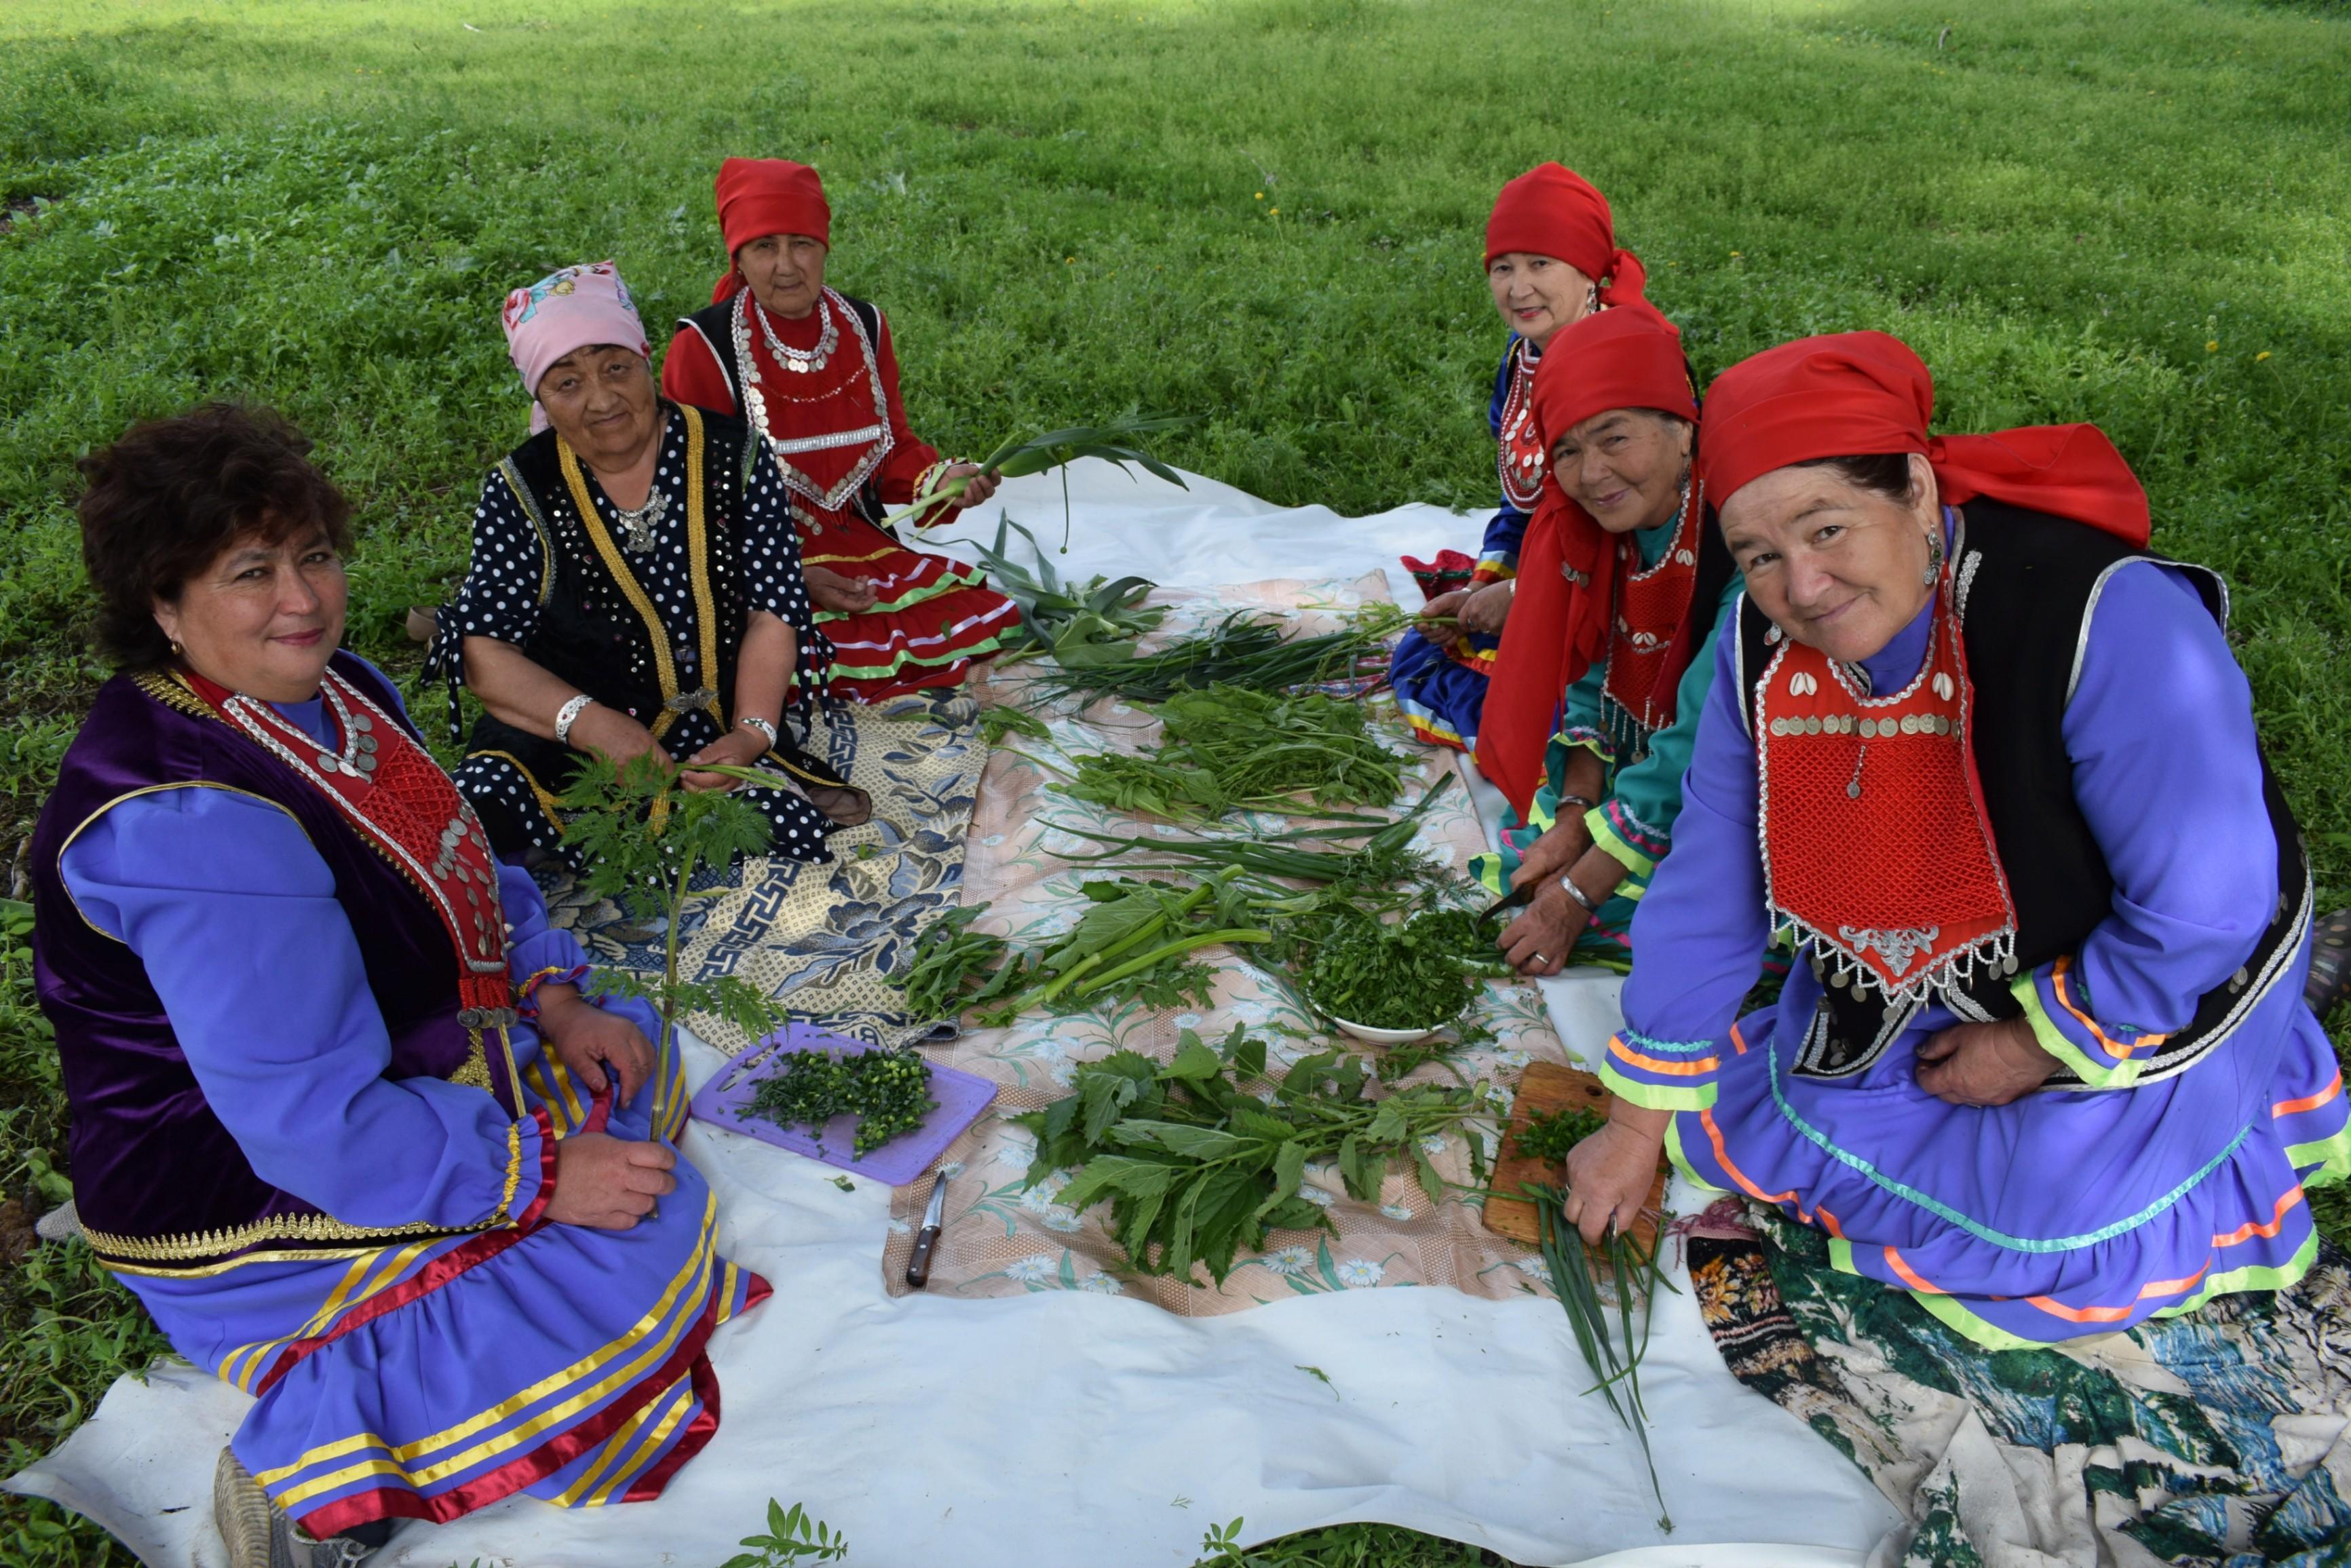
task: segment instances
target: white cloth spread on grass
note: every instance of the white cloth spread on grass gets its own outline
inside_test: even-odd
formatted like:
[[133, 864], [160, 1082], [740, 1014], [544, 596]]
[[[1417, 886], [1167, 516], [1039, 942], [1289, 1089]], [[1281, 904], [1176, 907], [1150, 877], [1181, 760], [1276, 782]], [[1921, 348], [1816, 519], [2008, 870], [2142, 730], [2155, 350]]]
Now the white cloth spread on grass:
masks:
[[[1561, 1310], [1548, 1299], [1484, 1302], [1442, 1289], [1337, 1291], [1217, 1317], [1186, 1320], [1137, 1301], [1059, 1291], [985, 1302], [883, 1295], [876, 1279], [889, 1193], [757, 1142], [694, 1125], [684, 1148], [718, 1194], [722, 1250], [775, 1283], [777, 1297], [711, 1341], [723, 1394], [722, 1430], [656, 1502], [575, 1511], [514, 1499], [444, 1527], [404, 1526], [375, 1562], [434, 1568], [455, 1562], [551, 1568], [714, 1568], [761, 1523], [768, 1499], [803, 1502], [852, 1541], [851, 1563], [1098, 1568], [1191, 1563], [1205, 1529], [1241, 1516], [1252, 1542], [1332, 1523], [1378, 1520], [1478, 1543], [1521, 1563], [1684, 1564], [1851, 1567], [1897, 1519], [1869, 1482], [1832, 1447], [1729, 1376], [1687, 1292], [1665, 1296], [1642, 1376], [1674, 1535], [1660, 1538], [1637, 1446], [1595, 1397]], [[1040, 537], [1057, 570], [1201, 587], [1259, 579], [1351, 577], [1474, 539], [1479, 522], [1424, 506], [1351, 520], [1319, 508], [1280, 509], [1201, 477], [1186, 491], [1088, 461], [1070, 475], [1076, 527], [1070, 555], [1060, 556], [1061, 490], [1053, 476], [1007, 484], [1001, 504]], [[222, 1563], [209, 1517], [212, 1463], [247, 1401], [215, 1380], [181, 1368], [117, 1384], [90, 1422], [10, 1483], [98, 1518], [152, 1565]], [[1589, 1060], [1616, 1022], [1614, 978], [1585, 973], [1544, 984], [1562, 1040]], [[998, 506], [930, 538], [993, 538]], [[694, 1041], [688, 1072], [697, 1085], [723, 1059]]]

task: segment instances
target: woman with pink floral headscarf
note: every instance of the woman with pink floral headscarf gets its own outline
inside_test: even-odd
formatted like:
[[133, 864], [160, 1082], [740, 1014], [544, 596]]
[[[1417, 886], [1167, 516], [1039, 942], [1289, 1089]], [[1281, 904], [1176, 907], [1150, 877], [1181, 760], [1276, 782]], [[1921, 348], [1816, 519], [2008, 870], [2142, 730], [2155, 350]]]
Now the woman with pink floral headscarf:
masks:
[[501, 313], [513, 362], [534, 402], [534, 434], [490, 473], [475, 514], [469, 576], [440, 619], [430, 666], [451, 681], [453, 727], [460, 682], [483, 706], [456, 778], [504, 858], [564, 852], [555, 802], [589, 751], [621, 762], [653, 751], [682, 769], [687, 789], [734, 789], [726, 775], [696, 770], [696, 763], [762, 767], [791, 776], [800, 787], [743, 790], [770, 821], [775, 853], [829, 860], [823, 840], [836, 827], [864, 821], [871, 804], [831, 768], [799, 750], [788, 732], [787, 704], [798, 707], [803, 738], [815, 686], [800, 671], [828, 669], [832, 651], [813, 620], [784, 485], [769, 455], [750, 446], [741, 421], [661, 398], [648, 365], [649, 343], [624, 284], [611, 261], [568, 267], [507, 297]]

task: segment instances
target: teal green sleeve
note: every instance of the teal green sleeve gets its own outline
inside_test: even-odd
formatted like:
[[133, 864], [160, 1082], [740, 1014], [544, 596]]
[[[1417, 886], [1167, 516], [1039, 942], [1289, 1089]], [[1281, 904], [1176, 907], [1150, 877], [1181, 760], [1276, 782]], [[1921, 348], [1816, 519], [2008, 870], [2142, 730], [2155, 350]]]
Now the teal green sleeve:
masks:
[[1606, 671], [1604, 662], [1596, 662], [1566, 691], [1552, 746], [1587, 746], [1606, 761], [1613, 756], [1602, 725], [1604, 687]]
[[1682, 675], [1677, 688], [1674, 722], [1651, 735], [1646, 757], [1617, 773], [1609, 798], [1587, 814], [1585, 821], [1595, 844], [1625, 864], [1632, 876], [1647, 877], [1671, 847], [1671, 829], [1681, 810], [1681, 789], [1714, 671], [1717, 643], [1738, 600], [1741, 585], [1736, 578], [1728, 587], [1714, 623]]

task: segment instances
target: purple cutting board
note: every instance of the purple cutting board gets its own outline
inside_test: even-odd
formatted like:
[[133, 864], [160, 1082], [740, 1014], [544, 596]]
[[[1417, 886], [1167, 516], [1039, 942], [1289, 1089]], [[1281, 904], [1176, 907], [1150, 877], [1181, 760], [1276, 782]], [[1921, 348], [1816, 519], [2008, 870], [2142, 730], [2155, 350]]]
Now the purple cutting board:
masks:
[[738, 1113], [754, 1097], [759, 1080], [773, 1073], [784, 1054], [812, 1050], [863, 1054], [880, 1048], [796, 1022], [753, 1046], [709, 1080], [690, 1101], [690, 1114], [712, 1125], [745, 1134], [895, 1186], [906, 1186], [928, 1171], [938, 1155], [987, 1109], [997, 1090], [993, 1082], [956, 1070], [929, 1064], [930, 1092], [937, 1106], [916, 1127], [858, 1159], [852, 1150], [856, 1116], [835, 1116], [814, 1136], [804, 1127], [785, 1128], [764, 1117], [747, 1117]]

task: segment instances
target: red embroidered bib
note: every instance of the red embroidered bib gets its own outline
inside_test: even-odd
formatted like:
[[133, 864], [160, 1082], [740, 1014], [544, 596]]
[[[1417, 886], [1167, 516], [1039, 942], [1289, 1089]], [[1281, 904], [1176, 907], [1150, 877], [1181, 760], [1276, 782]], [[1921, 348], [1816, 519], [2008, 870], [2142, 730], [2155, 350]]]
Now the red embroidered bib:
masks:
[[450, 779], [395, 719], [330, 667], [321, 681], [321, 694], [337, 729], [338, 748], [330, 751], [266, 703], [225, 689], [191, 671], [183, 675], [188, 686], [229, 725], [260, 744], [333, 802], [346, 821], [404, 874], [440, 915], [458, 961], [459, 1023], [473, 1032], [515, 1023], [506, 935], [496, 866], [486, 833]]
[[1603, 685], [1604, 695], [1646, 731], [1653, 732], [1673, 722], [1676, 693], [1663, 676], [1672, 643], [1694, 592], [1703, 506], [1700, 489], [1694, 484], [1666, 552], [1654, 566], [1640, 570], [1638, 543], [1630, 533], [1614, 540], [1618, 555], [1616, 599]]
[[778, 326], [747, 288], [738, 294], [729, 319], [746, 414], [755, 432], [765, 436], [789, 489], [824, 512], [837, 512], [849, 504], [895, 444], [875, 345], [855, 310], [827, 287], [820, 297], [816, 315], [832, 344], [801, 373], [784, 373], [766, 338]]
[[1537, 507], [1547, 461], [1547, 451], [1531, 405], [1538, 361], [1528, 342], [1522, 339], [1513, 341], [1509, 357], [1510, 377], [1500, 413], [1498, 450], [1498, 465], [1502, 501], [1510, 507], [1531, 515]]
[[1753, 727], [1759, 759], [1759, 807], [1769, 904], [1777, 931], [1808, 942], [1834, 967], [1835, 983], [1882, 988], [1891, 1005], [1921, 1002], [1941, 984], [1965, 984], [1979, 965], [2014, 967], [2015, 906], [1991, 831], [1967, 734], [1971, 695], [1956, 619], [1949, 610], [1948, 572], [1938, 597], [1932, 638], [1918, 674], [1905, 690], [1884, 697], [1865, 697], [1848, 669], [1811, 647], [1785, 640], [1767, 664], [1754, 701]]

